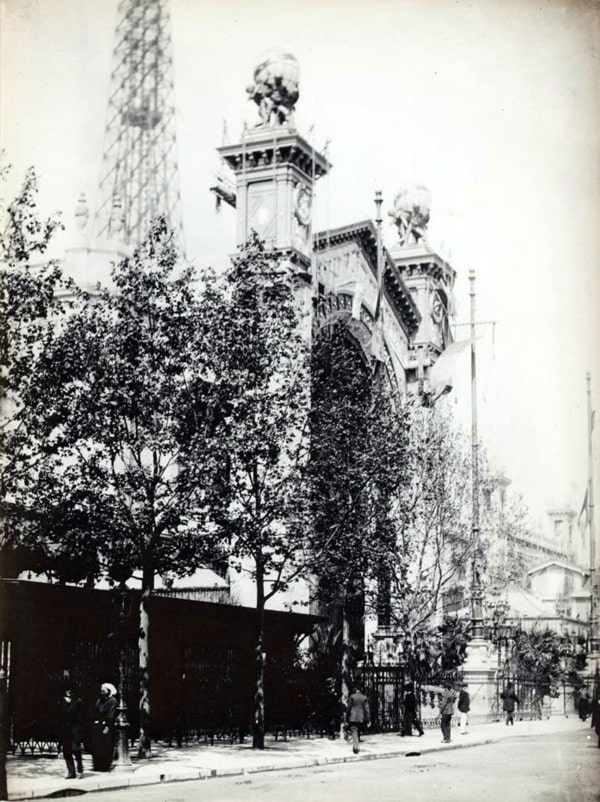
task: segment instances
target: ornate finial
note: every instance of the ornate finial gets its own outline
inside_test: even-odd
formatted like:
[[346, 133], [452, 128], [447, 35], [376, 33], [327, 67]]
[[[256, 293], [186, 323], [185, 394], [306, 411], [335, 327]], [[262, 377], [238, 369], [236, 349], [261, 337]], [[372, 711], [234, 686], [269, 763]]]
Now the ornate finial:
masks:
[[122, 201], [119, 192], [114, 192], [108, 229], [110, 236], [118, 236], [123, 233], [124, 225], [124, 217]]
[[427, 188], [421, 185], [413, 185], [402, 188], [394, 199], [394, 208], [389, 213], [393, 219], [398, 229], [401, 246], [413, 245], [424, 239], [430, 216], [431, 197]]
[[85, 192], [81, 192], [76, 206], [74, 215], [78, 228], [83, 231], [86, 227], [89, 219], [90, 212], [87, 203]]
[[293, 127], [293, 111], [299, 96], [299, 66], [295, 57], [291, 54], [279, 51], [273, 51], [265, 55], [254, 71], [253, 82], [246, 90], [249, 96], [258, 106], [261, 120], [257, 125], [262, 127], [287, 125]]
[[378, 224], [382, 223], [381, 211], [382, 203], [382, 193], [379, 189], [375, 193], [376, 218], [376, 223]]

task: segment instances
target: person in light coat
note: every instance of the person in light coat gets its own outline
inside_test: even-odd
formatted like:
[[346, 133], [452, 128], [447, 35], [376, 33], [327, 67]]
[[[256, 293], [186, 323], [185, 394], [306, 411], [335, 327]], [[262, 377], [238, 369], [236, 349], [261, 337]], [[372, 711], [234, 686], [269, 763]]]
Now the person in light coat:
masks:
[[443, 743], [451, 743], [451, 729], [452, 717], [454, 713], [454, 706], [456, 699], [456, 694], [452, 687], [451, 683], [447, 682], [441, 695], [440, 706], [441, 728], [443, 737]]

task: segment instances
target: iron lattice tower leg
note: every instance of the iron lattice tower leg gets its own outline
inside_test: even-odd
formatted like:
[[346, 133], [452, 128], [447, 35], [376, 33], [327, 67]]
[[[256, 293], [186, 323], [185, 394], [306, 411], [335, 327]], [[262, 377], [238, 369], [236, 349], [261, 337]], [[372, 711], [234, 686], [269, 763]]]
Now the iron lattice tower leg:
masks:
[[94, 223], [95, 236], [115, 237], [135, 247], [148, 232], [152, 219], [164, 214], [175, 231], [178, 244], [184, 250], [176, 141], [170, 26], [167, 0], [120, 0], [112, 67], [100, 185]]

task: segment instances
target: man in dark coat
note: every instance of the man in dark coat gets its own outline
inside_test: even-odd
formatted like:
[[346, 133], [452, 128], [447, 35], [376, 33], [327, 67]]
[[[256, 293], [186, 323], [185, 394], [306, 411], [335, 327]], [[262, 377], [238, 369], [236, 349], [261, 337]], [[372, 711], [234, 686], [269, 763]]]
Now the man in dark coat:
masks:
[[404, 697], [404, 715], [402, 725], [402, 736], [412, 736], [412, 726], [416, 728], [420, 736], [424, 735], [423, 728], [419, 720], [417, 712], [417, 700], [412, 685], [406, 685], [406, 691]]
[[509, 682], [505, 691], [500, 695], [503, 700], [503, 709], [506, 714], [506, 725], [514, 725], [514, 715], [515, 707], [520, 704], [519, 700], [514, 690], [514, 686]]
[[460, 734], [467, 734], [468, 715], [470, 708], [470, 695], [468, 692], [468, 687], [467, 683], [463, 683], [459, 692], [457, 707], [460, 713]]
[[67, 768], [66, 779], [72, 779], [83, 776], [82, 754], [82, 741], [84, 732], [85, 712], [83, 701], [73, 693], [72, 688], [66, 688], [60, 706], [61, 740], [62, 749]]
[[359, 750], [360, 735], [364, 728], [369, 726], [370, 722], [370, 712], [368, 698], [362, 692], [358, 686], [355, 686], [353, 692], [349, 698], [348, 705], [347, 722], [350, 728], [352, 735], [353, 753], [357, 754]]
[[578, 714], [581, 720], [585, 721], [590, 714], [590, 700], [589, 693], [586, 693], [585, 696], [580, 696], [578, 703]]

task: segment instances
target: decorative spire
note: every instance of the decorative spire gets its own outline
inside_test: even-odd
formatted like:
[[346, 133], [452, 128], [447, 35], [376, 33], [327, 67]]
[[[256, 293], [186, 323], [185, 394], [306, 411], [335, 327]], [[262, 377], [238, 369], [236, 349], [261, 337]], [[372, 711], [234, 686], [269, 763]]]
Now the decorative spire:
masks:
[[90, 213], [86, 197], [85, 192], [82, 192], [79, 197], [77, 203], [74, 214], [77, 227], [82, 231], [84, 231], [89, 220]]

